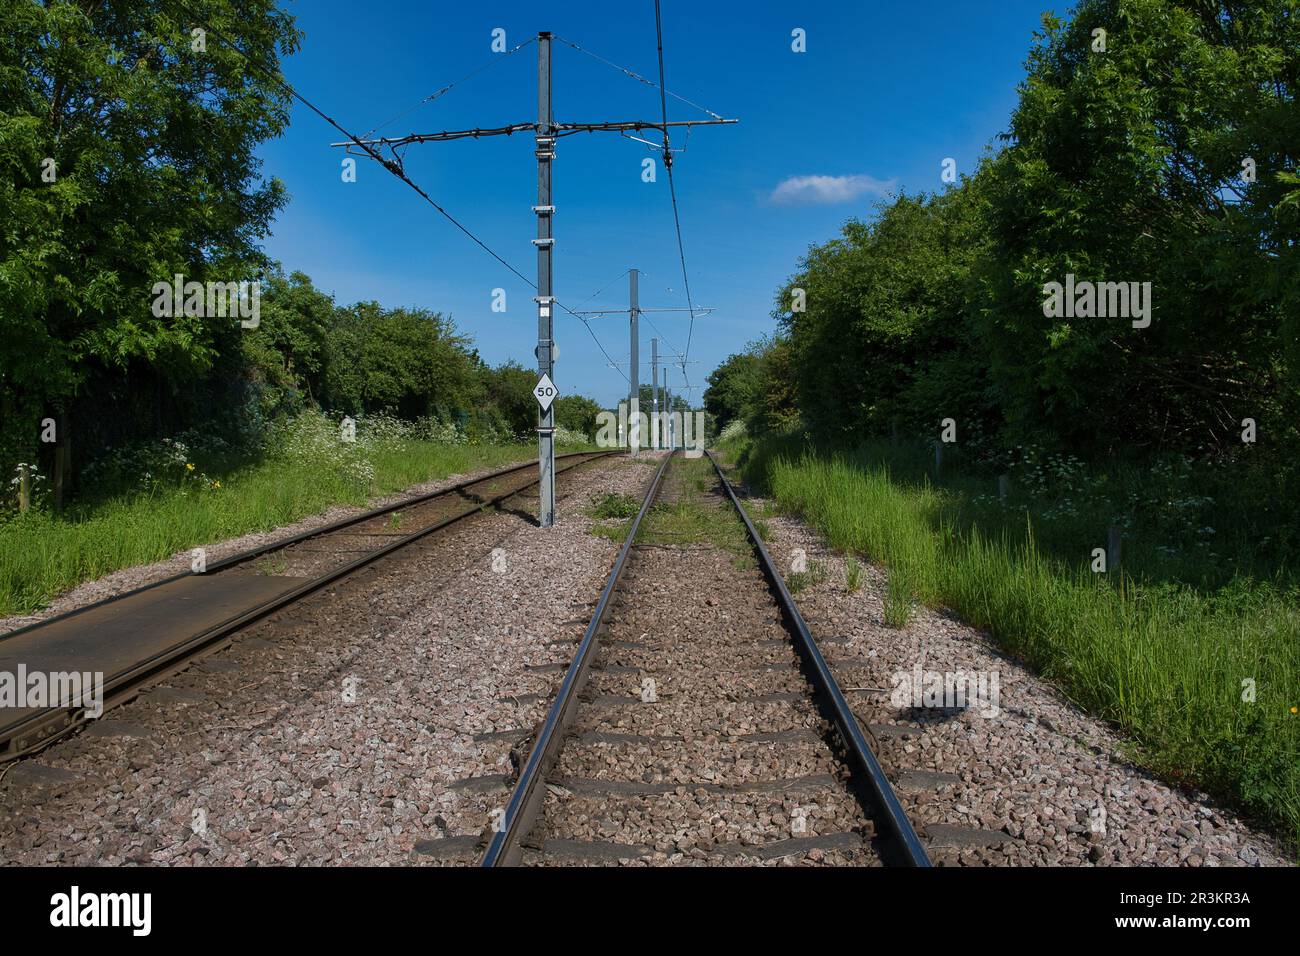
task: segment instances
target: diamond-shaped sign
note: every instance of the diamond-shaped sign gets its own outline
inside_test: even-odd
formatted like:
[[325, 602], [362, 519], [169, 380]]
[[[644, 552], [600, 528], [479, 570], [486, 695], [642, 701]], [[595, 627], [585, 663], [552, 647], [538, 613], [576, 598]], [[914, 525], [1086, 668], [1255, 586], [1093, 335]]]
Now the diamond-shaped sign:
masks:
[[535, 387], [534, 394], [543, 412], [547, 411], [555, 399], [558, 395], [558, 391], [548, 374], [544, 374]]

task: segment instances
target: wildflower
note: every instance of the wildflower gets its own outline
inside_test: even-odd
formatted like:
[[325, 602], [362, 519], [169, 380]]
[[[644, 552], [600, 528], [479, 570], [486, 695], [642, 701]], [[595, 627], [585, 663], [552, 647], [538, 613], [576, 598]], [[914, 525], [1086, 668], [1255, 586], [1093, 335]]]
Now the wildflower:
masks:
[[1290, 713], [1294, 715], [1300, 712], [1300, 707], [1292, 706], [1290, 709]]
[[194, 464], [190, 463], [187, 463], [186, 466], [187, 471], [192, 472], [195, 468]]
[[222, 483], [218, 480], [214, 480], [212, 486], [215, 489], [220, 488]]

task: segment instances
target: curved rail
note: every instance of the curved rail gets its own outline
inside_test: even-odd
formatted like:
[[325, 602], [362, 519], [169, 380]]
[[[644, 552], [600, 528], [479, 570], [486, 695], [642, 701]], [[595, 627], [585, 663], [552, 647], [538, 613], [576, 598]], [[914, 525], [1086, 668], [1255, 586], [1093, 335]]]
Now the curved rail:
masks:
[[[390, 543], [308, 580], [288, 591], [250, 607], [221, 622], [177, 641], [107, 677], [103, 685], [105, 711], [133, 698], [148, 683], [173, 673], [232, 633], [291, 604], [373, 562], [468, 517], [508, 499], [537, 483], [537, 479], [489, 499], [478, 501], [455, 514], [400, 537]], [[87, 721], [84, 707], [54, 707], [7, 722], [0, 718], [0, 764], [40, 750]], [[226, 569], [264, 554], [310, 538], [319, 537], [381, 515], [536, 466], [530, 463], [516, 466], [396, 504], [375, 509], [227, 559], [209, 568]], [[9, 633], [11, 637], [167, 583], [191, 576], [183, 573]], [[563, 458], [583, 457], [562, 472], [616, 452], [574, 453]]]
[[[469, 487], [519, 472], [536, 466], [536, 462], [526, 462], [392, 504], [373, 509], [248, 550], [208, 564], [204, 574], [209, 576], [258, 558], [275, 551], [344, 529], [386, 514], [459, 492]], [[191, 576], [195, 572], [183, 571], [149, 583], [17, 628], [0, 635], [2, 641], [81, 614]], [[583, 456], [591, 460], [616, 453], [615, 452], [575, 452], [557, 456], [557, 461]]]

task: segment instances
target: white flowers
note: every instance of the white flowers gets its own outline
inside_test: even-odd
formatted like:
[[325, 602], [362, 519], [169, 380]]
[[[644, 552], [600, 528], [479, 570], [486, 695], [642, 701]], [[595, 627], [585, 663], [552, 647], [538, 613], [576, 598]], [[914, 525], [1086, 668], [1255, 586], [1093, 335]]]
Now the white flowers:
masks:
[[45, 476], [42, 475], [35, 464], [19, 462], [15, 467], [15, 477], [9, 482], [13, 486], [19, 486], [21, 483], [25, 468], [29, 485], [34, 490], [37, 485], [45, 481]]
[[45, 476], [37, 470], [35, 464], [30, 464], [26, 462], [19, 462], [13, 467], [14, 475], [9, 481], [9, 485], [15, 488], [22, 484], [22, 474], [26, 467], [27, 475], [27, 487], [33, 492], [38, 491], [38, 486], [45, 480]]
[[746, 427], [743, 420], [735, 419], [727, 424], [720, 432], [717, 439], [718, 443], [725, 443], [729, 441], [743, 437], [746, 433]]
[[35, 464], [19, 462], [15, 467], [15, 477], [8, 482], [12, 486], [16, 487], [20, 485], [22, 481], [22, 477], [25, 469], [29, 480], [29, 487], [35, 489], [38, 484], [45, 481], [44, 476], [40, 473]]
[[590, 437], [583, 433], [560, 426], [557, 426], [554, 435], [555, 444], [563, 446], [582, 445], [590, 444]]

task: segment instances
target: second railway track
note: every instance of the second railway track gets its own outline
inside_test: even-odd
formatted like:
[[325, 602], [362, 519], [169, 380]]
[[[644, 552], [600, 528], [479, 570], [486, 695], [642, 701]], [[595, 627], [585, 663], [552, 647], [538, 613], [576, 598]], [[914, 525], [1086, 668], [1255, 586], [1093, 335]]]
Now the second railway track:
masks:
[[544, 721], [519, 752], [520, 769], [506, 805], [493, 810], [482, 865], [753, 864], [798, 857], [835, 865], [929, 865], [928, 858], [754, 527], [713, 459], [668, 458], [656, 473], [592, 617]]
[[[359, 514], [205, 565], [201, 573], [182, 573], [0, 635], [0, 670], [55, 673], [72, 671], [103, 674], [103, 705], [107, 710], [133, 698], [144, 688], [189, 666], [193, 661], [222, 646], [237, 631], [288, 606], [353, 573], [484, 510], [502, 506], [537, 483], [535, 464], [514, 466]], [[87, 708], [79, 701], [56, 707], [7, 708], [0, 712], [0, 763], [34, 753], [87, 722]], [[562, 456], [562, 472], [611, 454], [607, 452], [585, 452]]]

